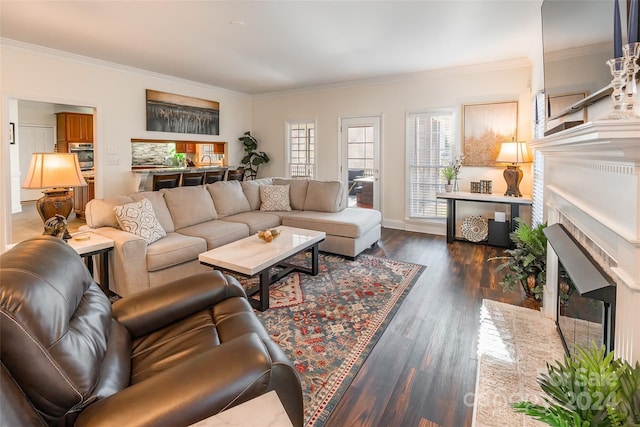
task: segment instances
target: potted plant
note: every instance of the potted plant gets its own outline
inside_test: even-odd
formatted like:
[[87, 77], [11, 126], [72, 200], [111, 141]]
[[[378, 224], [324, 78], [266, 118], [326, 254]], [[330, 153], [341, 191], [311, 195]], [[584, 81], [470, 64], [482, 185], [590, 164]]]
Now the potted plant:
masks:
[[635, 366], [614, 357], [613, 352], [606, 354], [604, 346], [598, 347], [594, 342], [589, 350], [576, 346], [574, 357], [564, 356], [564, 363], [559, 362], [555, 365], [547, 364], [547, 374], [541, 374], [538, 378], [538, 383], [546, 395], [543, 399], [546, 405], [523, 401], [513, 404], [516, 412], [523, 413], [549, 425], [558, 427], [589, 426], [607, 427], [612, 426], [640, 426], [640, 363], [636, 362]]
[[509, 235], [515, 247], [504, 250], [509, 256], [493, 257], [489, 261], [502, 259], [503, 263], [496, 267], [495, 272], [506, 270], [505, 276], [500, 282], [503, 291], [514, 290], [517, 285], [521, 286], [528, 300], [527, 303], [534, 307], [538, 307], [543, 295], [543, 287], [546, 282], [547, 239], [543, 231], [546, 226], [546, 223], [531, 227], [520, 218], [515, 218], [517, 225], [515, 230]]
[[255, 137], [251, 136], [250, 131], [246, 131], [242, 137], [238, 138], [244, 145], [245, 156], [242, 158], [241, 163], [248, 174], [248, 179], [256, 179], [259, 166], [262, 164], [268, 163], [270, 159], [266, 153], [256, 151], [258, 143]]
[[450, 166], [445, 166], [441, 171], [442, 176], [447, 182], [445, 185], [445, 191], [447, 192], [451, 192], [453, 187], [452, 182], [456, 177], [457, 173], [453, 165], [448, 165]]

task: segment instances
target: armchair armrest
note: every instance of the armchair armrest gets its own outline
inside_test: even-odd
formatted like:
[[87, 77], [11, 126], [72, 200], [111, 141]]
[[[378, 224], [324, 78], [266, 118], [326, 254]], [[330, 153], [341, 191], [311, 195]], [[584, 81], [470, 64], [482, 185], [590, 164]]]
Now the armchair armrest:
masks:
[[[266, 392], [271, 372], [271, 361], [266, 349], [257, 334], [249, 333], [238, 337], [219, 346], [196, 356], [181, 364], [134, 385], [89, 406], [80, 414], [75, 424], [77, 426], [105, 427], [110, 426], [186, 426], [216, 414], [223, 410], [241, 403]], [[240, 361], [237, 355], [243, 355]]]
[[109, 255], [111, 259], [110, 265], [113, 272], [113, 279], [111, 283], [112, 290], [123, 297], [137, 292], [140, 290], [149, 288], [149, 281], [146, 258], [147, 254], [147, 244], [145, 240], [140, 237], [122, 230], [110, 227], [101, 227], [94, 229], [90, 229], [94, 232], [114, 240], [114, 251]]
[[246, 298], [244, 290], [234, 278], [223, 274], [219, 271], [207, 271], [160, 286], [145, 290], [117, 301], [112, 306], [112, 316], [125, 326], [133, 337], [139, 337], [213, 305], [227, 298], [242, 296]]

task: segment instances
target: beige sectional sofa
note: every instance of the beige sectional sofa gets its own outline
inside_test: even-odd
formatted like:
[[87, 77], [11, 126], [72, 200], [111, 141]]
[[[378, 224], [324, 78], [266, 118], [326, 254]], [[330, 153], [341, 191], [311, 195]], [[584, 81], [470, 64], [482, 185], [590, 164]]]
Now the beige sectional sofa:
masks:
[[[345, 185], [338, 181], [294, 180], [279, 178], [265, 178], [252, 181], [222, 181], [207, 185], [142, 192], [110, 199], [94, 199], [88, 203], [86, 209], [87, 229], [113, 239], [115, 244], [110, 260], [111, 290], [124, 297], [147, 288], [161, 285], [182, 277], [189, 276], [209, 268], [199, 264], [198, 254], [251, 235], [265, 229], [282, 225], [324, 231], [327, 237], [318, 247], [322, 251], [352, 257], [356, 256], [380, 239], [381, 214], [373, 209], [346, 208], [347, 198]], [[140, 236], [121, 230], [113, 208], [144, 200], [150, 200], [154, 214], [166, 235], [149, 244]], [[288, 186], [290, 210], [264, 211], [260, 186]]]

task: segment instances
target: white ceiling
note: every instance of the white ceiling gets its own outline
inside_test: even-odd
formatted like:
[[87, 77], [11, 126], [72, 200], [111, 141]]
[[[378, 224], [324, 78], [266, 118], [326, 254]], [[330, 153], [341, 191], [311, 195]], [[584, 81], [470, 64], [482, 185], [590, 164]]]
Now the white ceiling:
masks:
[[12, 39], [217, 86], [249, 94], [267, 93], [365, 79], [374, 79], [440, 68], [524, 58], [530, 54], [539, 37], [541, 0], [354, 1], [3, 1], [0, 5], [0, 37]]

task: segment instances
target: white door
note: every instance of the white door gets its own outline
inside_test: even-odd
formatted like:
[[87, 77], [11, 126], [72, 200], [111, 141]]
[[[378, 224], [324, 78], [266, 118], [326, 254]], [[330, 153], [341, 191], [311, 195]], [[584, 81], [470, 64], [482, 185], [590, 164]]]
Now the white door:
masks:
[[342, 169], [343, 181], [349, 190], [349, 206], [356, 206], [380, 210], [380, 126], [381, 120], [380, 116], [341, 118]]
[[[22, 184], [29, 169], [32, 153], [39, 152], [54, 152], [55, 142], [55, 135], [53, 126], [19, 125], [20, 144], [19, 151], [20, 184]], [[20, 189], [20, 202], [36, 200], [42, 197], [42, 190], [32, 190]]]

